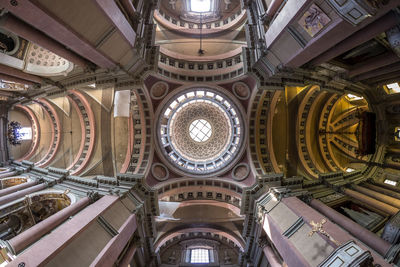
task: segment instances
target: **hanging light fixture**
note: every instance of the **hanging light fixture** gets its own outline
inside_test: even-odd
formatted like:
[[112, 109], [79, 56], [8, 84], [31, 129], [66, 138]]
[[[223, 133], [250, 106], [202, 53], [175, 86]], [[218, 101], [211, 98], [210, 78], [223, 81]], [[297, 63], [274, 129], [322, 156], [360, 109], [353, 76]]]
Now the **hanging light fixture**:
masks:
[[198, 55], [201, 56], [203, 56], [205, 54], [205, 50], [203, 50], [202, 45], [202, 30], [203, 26], [202, 19], [203, 13], [200, 13], [200, 47], [198, 51]]

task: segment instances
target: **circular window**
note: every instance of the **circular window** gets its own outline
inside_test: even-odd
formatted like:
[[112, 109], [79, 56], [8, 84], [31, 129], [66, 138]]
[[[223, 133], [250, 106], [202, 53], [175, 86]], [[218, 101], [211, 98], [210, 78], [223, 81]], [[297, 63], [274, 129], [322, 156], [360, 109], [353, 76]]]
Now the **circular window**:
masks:
[[159, 147], [168, 165], [175, 167], [187, 173], [198, 175], [213, 174], [220, 171], [231, 164], [238, 154], [242, 152], [241, 146], [244, 140], [243, 127], [244, 123], [236, 104], [232, 101], [223, 93], [209, 88], [195, 88], [197, 89], [186, 90], [174, 96], [163, 104], [158, 117], [157, 132], [159, 143]]
[[208, 140], [211, 136], [212, 132], [211, 124], [206, 120], [202, 119], [197, 119], [192, 122], [189, 128], [190, 136], [194, 141], [199, 142], [204, 142]]

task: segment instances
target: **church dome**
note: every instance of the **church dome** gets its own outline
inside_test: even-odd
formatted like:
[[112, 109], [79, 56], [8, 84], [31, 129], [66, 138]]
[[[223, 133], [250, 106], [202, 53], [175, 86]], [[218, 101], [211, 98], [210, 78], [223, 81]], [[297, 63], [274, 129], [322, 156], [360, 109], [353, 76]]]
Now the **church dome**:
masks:
[[179, 170], [194, 175], [214, 174], [223, 170], [232, 163], [239, 153], [244, 139], [244, 133], [243, 129], [244, 125], [238, 106], [224, 94], [215, 90], [208, 88], [192, 88], [172, 96], [163, 107], [158, 116], [157, 131], [159, 147], [167, 162]]

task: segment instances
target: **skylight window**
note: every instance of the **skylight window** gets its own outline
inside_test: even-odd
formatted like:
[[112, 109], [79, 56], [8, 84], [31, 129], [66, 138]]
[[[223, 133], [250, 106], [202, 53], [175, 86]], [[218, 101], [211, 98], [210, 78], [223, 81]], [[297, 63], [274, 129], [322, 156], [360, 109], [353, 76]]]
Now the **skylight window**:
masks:
[[210, 123], [207, 121], [203, 119], [199, 119], [192, 122], [189, 128], [190, 133], [190, 137], [195, 141], [198, 142], [202, 142], [206, 141], [210, 138], [212, 133], [212, 129]]
[[358, 100], [362, 100], [363, 98], [363, 97], [352, 94], [347, 94], [347, 98], [351, 101]]
[[193, 12], [200, 12], [198, 13], [205, 12], [210, 12], [211, 10], [211, 0], [190, 0], [190, 10]]
[[388, 89], [392, 92], [390, 93], [400, 93], [400, 87], [398, 83], [391, 83], [393, 84], [389, 84], [387, 85]]
[[383, 182], [385, 183], [393, 186], [396, 186], [397, 182], [392, 180], [387, 179]]
[[206, 264], [210, 263], [209, 254], [209, 250], [207, 249], [192, 249], [191, 252], [190, 263], [206, 263]]
[[18, 130], [19, 138], [17, 139], [22, 140], [31, 140], [32, 138], [32, 128], [28, 127], [23, 127]]

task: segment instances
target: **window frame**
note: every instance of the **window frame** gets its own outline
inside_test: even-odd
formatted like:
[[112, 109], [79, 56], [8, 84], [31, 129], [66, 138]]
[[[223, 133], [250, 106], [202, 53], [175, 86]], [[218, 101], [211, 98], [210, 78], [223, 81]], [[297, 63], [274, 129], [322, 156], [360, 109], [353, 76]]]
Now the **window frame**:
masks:
[[[188, 0], [189, 2], [189, 10], [190, 12], [199, 13], [208, 13], [213, 11], [212, 8], [213, 1], [211, 0]], [[197, 4], [202, 5], [199, 3], [204, 1], [208, 1], [209, 6], [208, 10], [193, 10], [192, 6], [193, 2], [197, 2]]]
[[384, 183], [387, 184], [394, 186], [397, 186], [397, 181], [396, 181], [389, 179], [385, 178]]
[[[189, 263], [192, 264], [209, 264], [211, 263], [210, 258], [210, 249], [204, 248], [191, 248], [190, 251]], [[200, 255], [194, 255], [193, 251], [194, 252], [199, 252], [199, 254]], [[207, 258], [207, 261], [202, 261], [201, 262], [202, 258]], [[194, 259], [198, 261], [193, 261], [193, 257], [196, 256], [196, 259]], [[206, 252], [206, 256], [204, 255]], [[200, 254], [201, 251], [202, 254]]]

